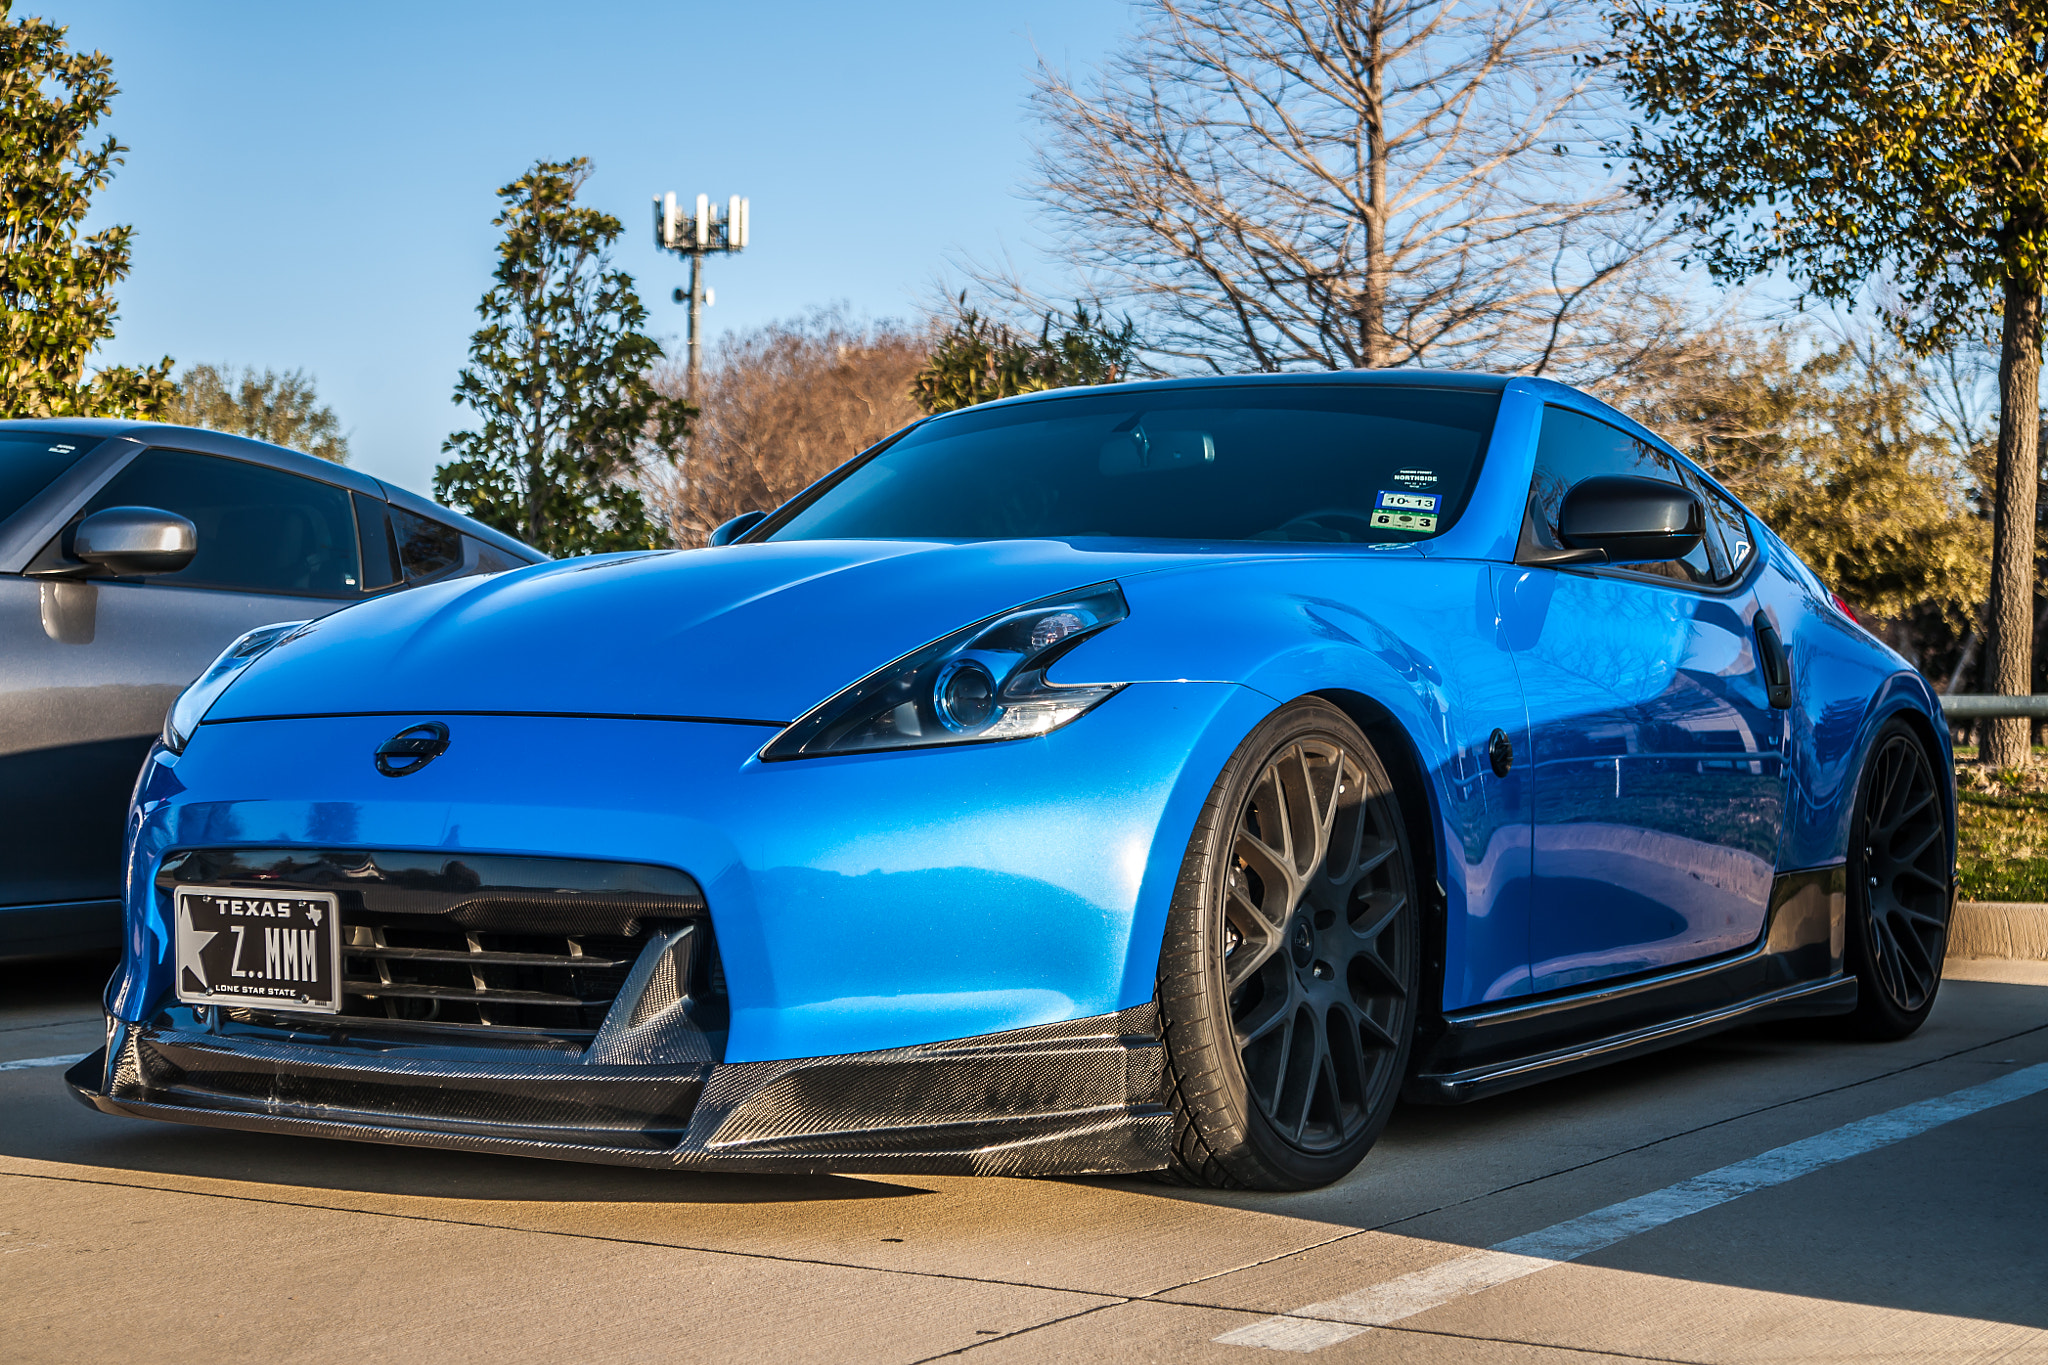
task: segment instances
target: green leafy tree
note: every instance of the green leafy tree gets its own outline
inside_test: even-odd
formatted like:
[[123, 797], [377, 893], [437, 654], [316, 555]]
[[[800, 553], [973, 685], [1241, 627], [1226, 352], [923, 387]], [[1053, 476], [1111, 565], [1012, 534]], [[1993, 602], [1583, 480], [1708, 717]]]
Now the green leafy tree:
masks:
[[458, 458], [436, 469], [436, 497], [557, 556], [640, 548], [667, 543], [631, 479], [651, 461], [675, 462], [692, 408], [681, 398], [660, 392], [649, 377], [663, 350], [643, 329], [648, 316], [628, 274], [612, 269], [608, 251], [623, 231], [619, 219], [574, 202], [591, 169], [587, 158], [561, 162], [541, 161], [498, 193], [504, 207], [493, 223], [504, 230], [494, 283], [477, 307], [484, 324], [471, 338], [470, 363], [460, 372], [453, 399], [476, 412], [477, 427], [452, 434], [441, 447]]
[[[1700, 234], [1702, 258], [1717, 275], [1738, 279], [1779, 268], [1814, 296], [1853, 303], [1873, 277], [1889, 278], [1901, 292], [1901, 331], [1925, 350], [1983, 329], [1994, 299], [2002, 306], [1997, 487], [1988, 624], [1992, 647], [1986, 679], [1997, 693], [2027, 692], [2031, 677], [2043, 290], [2048, 284], [2048, 8], [2038, 0], [1696, 0], [1667, 7], [1656, 0], [1618, 0], [1613, 16], [1618, 46], [1609, 58], [1641, 120], [1624, 146], [1639, 194], [1649, 203], [1679, 205], [1682, 225]], [[1992, 722], [1984, 759], [2003, 768], [2029, 761], [2026, 721]]]
[[65, 48], [65, 29], [38, 18], [11, 19], [11, 0], [0, 0], [0, 417], [64, 415], [154, 417], [171, 394], [169, 357], [154, 366], [86, 369], [93, 350], [113, 335], [116, 306], [110, 290], [129, 273], [131, 227], [117, 225], [83, 237], [80, 230], [94, 192], [108, 184], [125, 148], [110, 136], [93, 147], [84, 141], [117, 94], [109, 59], [100, 53], [76, 54]]
[[1128, 320], [1114, 328], [1078, 304], [1071, 318], [1049, 311], [1036, 338], [966, 307], [964, 294], [956, 321], [940, 335], [926, 364], [913, 379], [913, 396], [926, 413], [940, 413], [996, 399], [1062, 387], [1108, 383], [1124, 378], [1137, 344], [1135, 326]]
[[1837, 340], [1796, 361], [1786, 336], [1721, 330], [1698, 337], [1664, 384], [1637, 380], [1615, 395], [1643, 421], [1676, 441], [1759, 514], [1836, 592], [1881, 629], [1923, 620], [1966, 631], [1987, 583], [1989, 523], [1972, 512], [1969, 451], [1955, 447], [1929, 413], [1931, 384], [1921, 365], [1881, 333]]
[[313, 379], [303, 371], [261, 371], [245, 368], [237, 376], [230, 367], [201, 364], [188, 367], [178, 378], [176, 392], [163, 409], [164, 421], [236, 434], [292, 448], [342, 465], [348, 462], [348, 446], [334, 411], [318, 402]]

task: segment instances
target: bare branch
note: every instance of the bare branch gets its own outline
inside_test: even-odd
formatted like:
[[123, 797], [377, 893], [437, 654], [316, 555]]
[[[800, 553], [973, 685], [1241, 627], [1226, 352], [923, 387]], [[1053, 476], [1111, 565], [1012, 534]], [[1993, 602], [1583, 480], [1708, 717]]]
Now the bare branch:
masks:
[[[1589, 157], [1608, 130], [1605, 95], [1588, 84], [1576, 0], [1152, 0], [1147, 27], [1095, 75], [1078, 82], [1042, 63], [1033, 105], [1050, 132], [1038, 155], [1038, 185], [1061, 253], [1104, 304], [1141, 320], [1156, 367], [1193, 361], [1219, 371], [1433, 364], [1575, 373], [1612, 348], [1601, 333], [1663, 261], [1664, 235]], [[1002, 299], [1012, 281], [980, 277]]]

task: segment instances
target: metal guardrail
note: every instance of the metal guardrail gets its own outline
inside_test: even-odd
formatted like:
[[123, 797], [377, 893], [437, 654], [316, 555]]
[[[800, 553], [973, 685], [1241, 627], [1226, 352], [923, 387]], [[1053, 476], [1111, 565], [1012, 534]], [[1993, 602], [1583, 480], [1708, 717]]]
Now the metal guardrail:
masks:
[[2002, 718], [2048, 719], [2048, 694], [2013, 695], [1966, 694], [1962, 695], [1942, 695], [1939, 699], [1946, 719], [1957, 721]]

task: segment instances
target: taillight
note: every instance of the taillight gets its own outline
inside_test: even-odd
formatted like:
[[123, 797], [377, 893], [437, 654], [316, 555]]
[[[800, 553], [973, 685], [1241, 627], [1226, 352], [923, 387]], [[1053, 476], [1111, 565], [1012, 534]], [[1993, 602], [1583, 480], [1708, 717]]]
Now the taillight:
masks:
[[1853, 622], [1861, 625], [1860, 617], [1854, 611], [1839, 595], [1831, 592], [1831, 597], [1835, 606]]

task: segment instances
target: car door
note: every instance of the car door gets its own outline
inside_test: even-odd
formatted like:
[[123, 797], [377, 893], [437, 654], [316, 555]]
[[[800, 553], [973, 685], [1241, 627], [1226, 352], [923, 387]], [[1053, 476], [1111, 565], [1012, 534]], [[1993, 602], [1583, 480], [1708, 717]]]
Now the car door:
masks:
[[1572, 408], [1550, 406], [1544, 415], [1523, 543], [1529, 549], [1558, 548], [1557, 516], [1565, 491], [1585, 478], [1607, 473], [1686, 483], [1710, 507], [1709, 534], [1685, 560], [1624, 567], [1516, 567], [1500, 573], [1501, 629], [1518, 668], [1529, 708], [1533, 791], [1531, 985], [1539, 993], [1665, 968], [1740, 949], [1755, 940], [1765, 921], [1784, 809], [1786, 727], [1761, 670], [1754, 593], [1744, 584], [1754, 557], [1746, 533], [1724, 532], [1728, 502], [1677, 455]]
[[[363, 555], [352, 494], [341, 487], [253, 462], [181, 450], [143, 450], [78, 509], [73, 520], [111, 506], [148, 506], [178, 513], [196, 523], [199, 549], [188, 567], [175, 573], [132, 579], [44, 576], [36, 586], [41, 621], [8, 622], [7, 641], [11, 725], [42, 737], [39, 748], [7, 756], [7, 781], [0, 785], [0, 826], [8, 829], [8, 854], [0, 887], [0, 904], [70, 905], [103, 912], [117, 897], [123, 817], [136, 774], [172, 700], [235, 636], [264, 623], [321, 616], [364, 597]], [[30, 577], [65, 564], [61, 537], [29, 566]], [[396, 582], [387, 551], [382, 583]]]

